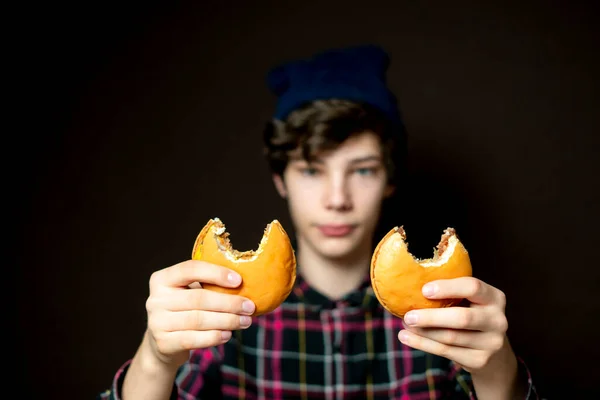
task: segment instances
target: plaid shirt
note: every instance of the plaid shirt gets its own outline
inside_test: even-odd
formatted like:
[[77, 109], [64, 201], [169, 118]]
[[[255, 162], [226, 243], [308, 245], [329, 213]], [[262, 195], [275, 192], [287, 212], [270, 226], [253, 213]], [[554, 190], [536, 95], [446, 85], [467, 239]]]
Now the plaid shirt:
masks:
[[[202, 399], [323, 399], [329, 400], [350, 399], [476, 399], [470, 375], [447, 359], [407, 347], [398, 340], [397, 334], [402, 328], [402, 321], [382, 308], [377, 300], [367, 277], [360, 288], [339, 301], [331, 301], [313, 289], [298, 275], [294, 290], [282, 305], [272, 313], [253, 318], [253, 324], [248, 329], [236, 331], [230, 341], [220, 346], [193, 351], [188, 362], [178, 370], [171, 398], [183, 400]], [[118, 399], [122, 382], [130, 360], [119, 369], [114, 378], [112, 388], [99, 395], [99, 400]], [[537, 398], [527, 369], [521, 360], [520, 365], [529, 384], [528, 399]]]

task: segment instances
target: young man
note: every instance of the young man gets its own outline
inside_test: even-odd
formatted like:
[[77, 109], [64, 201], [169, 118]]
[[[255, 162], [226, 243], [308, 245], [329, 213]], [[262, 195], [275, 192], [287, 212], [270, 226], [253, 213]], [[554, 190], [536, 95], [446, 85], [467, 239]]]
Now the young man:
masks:
[[219, 266], [191, 260], [154, 272], [150, 280], [150, 293], [147, 301], [148, 329], [134, 357], [117, 372], [111, 389], [100, 396], [105, 399], [289, 399], [430, 399], [447, 398], [514, 399], [537, 398], [525, 366], [515, 355], [506, 337], [505, 296], [499, 290], [475, 278], [462, 278], [428, 283], [423, 289], [424, 295], [434, 298], [452, 297], [469, 299], [470, 307], [416, 310], [406, 315], [404, 321], [389, 314], [378, 303], [369, 282], [369, 268], [382, 204], [394, 191], [401, 174], [406, 140], [395, 98], [386, 86], [385, 75], [390, 58], [379, 48], [370, 45], [324, 52], [310, 59], [288, 63], [270, 71], [269, 86], [279, 98], [274, 118], [265, 131], [266, 156], [272, 169], [274, 183], [280, 195], [287, 200], [297, 239], [298, 278], [293, 292], [277, 311], [251, 319], [254, 306], [248, 299], [202, 290], [201, 285], [206, 282], [233, 287], [241, 284], [240, 276]]

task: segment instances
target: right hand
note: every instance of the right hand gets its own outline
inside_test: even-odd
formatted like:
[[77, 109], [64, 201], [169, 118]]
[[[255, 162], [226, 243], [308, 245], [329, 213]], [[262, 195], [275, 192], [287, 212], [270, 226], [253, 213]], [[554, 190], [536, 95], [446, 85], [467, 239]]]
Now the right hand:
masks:
[[148, 318], [148, 337], [153, 354], [161, 363], [172, 366], [180, 366], [189, 359], [190, 350], [210, 347], [224, 343], [231, 338], [232, 330], [248, 328], [252, 321], [250, 316], [255, 310], [255, 304], [248, 299], [237, 295], [225, 294], [202, 289], [201, 283], [210, 283], [225, 287], [237, 287], [241, 282], [241, 276], [235, 272], [222, 266], [194, 260], [189, 260], [152, 273], [150, 280], [150, 293], [146, 303]]

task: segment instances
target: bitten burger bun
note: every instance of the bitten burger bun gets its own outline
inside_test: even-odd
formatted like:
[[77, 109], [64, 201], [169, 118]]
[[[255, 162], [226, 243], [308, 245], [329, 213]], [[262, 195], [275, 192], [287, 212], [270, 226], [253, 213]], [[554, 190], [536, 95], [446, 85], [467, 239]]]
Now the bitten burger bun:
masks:
[[377, 246], [372, 257], [370, 273], [372, 285], [375, 294], [382, 306], [394, 315], [403, 318], [408, 311], [415, 309], [448, 307], [458, 304], [462, 299], [428, 299], [422, 293], [422, 288], [426, 283], [436, 280], [472, 276], [472, 268], [468, 252], [460, 241], [453, 228], [447, 228], [444, 232], [438, 245], [434, 251], [433, 258], [421, 260], [414, 257], [408, 250], [405, 230], [401, 227], [395, 227], [383, 237]]
[[234, 249], [229, 241], [229, 235], [223, 222], [217, 218], [213, 218], [206, 224], [197, 237], [192, 252], [192, 259], [204, 261], [225, 267], [235, 271], [242, 277], [242, 282], [237, 288], [227, 288], [211, 284], [201, 283], [204, 289], [243, 296], [255, 302], [256, 309], [253, 316], [257, 316], [271, 312], [281, 304], [291, 292], [296, 278], [296, 258], [289, 237], [279, 222], [274, 220], [266, 226], [258, 249], [241, 252]]

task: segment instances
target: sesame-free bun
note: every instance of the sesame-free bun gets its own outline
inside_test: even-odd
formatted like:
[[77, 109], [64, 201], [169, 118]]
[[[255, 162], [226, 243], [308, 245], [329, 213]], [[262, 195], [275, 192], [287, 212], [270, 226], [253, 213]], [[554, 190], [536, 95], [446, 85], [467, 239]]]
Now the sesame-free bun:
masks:
[[243, 282], [236, 288], [227, 288], [211, 284], [201, 283], [204, 289], [243, 296], [253, 301], [256, 307], [253, 317], [273, 311], [285, 300], [292, 290], [296, 277], [296, 259], [290, 240], [286, 232], [278, 221], [274, 220], [266, 226], [261, 240], [258, 249], [241, 252], [234, 249], [230, 242], [228, 233], [222, 221], [217, 218], [210, 219], [196, 238], [192, 253], [192, 259], [204, 261], [231, 269], [240, 274]]
[[426, 283], [440, 279], [449, 279], [473, 275], [470, 259], [467, 251], [457, 236], [453, 227], [445, 230], [432, 258], [423, 260], [416, 259], [408, 250], [405, 230], [401, 227], [395, 227], [386, 234], [377, 245], [372, 257], [370, 273], [372, 286], [375, 294], [382, 306], [395, 315], [402, 318], [409, 311], [415, 309], [443, 307], [448, 307], [458, 304], [462, 299], [428, 299], [422, 293], [422, 288]]

